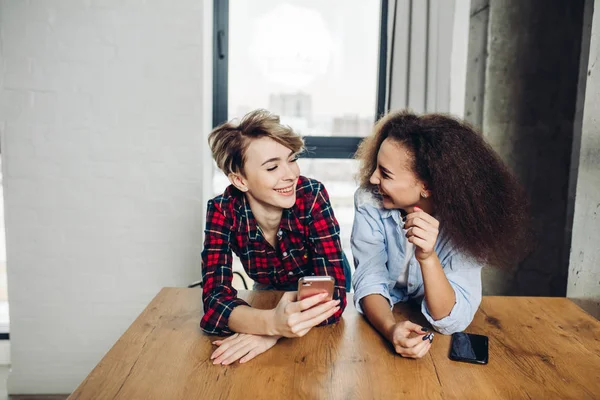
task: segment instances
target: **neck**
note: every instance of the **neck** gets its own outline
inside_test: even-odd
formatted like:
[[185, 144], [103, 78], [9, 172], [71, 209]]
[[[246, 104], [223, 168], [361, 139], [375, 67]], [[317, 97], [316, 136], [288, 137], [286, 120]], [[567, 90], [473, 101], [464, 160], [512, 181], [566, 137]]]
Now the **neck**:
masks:
[[[420, 208], [425, 212], [430, 215], [434, 215], [435, 210], [434, 206], [430, 198], [424, 199], [423, 198], [415, 205]], [[411, 209], [411, 213], [414, 209], [414, 207], [412, 211]]]
[[283, 210], [282, 208], [272, 206], [261, 202], [248, 195], [245, 196], [248, 201], [253, 214], [263, 232], [268, 235], [269, 233], [276, 232], [278, 229], [281, 221]]

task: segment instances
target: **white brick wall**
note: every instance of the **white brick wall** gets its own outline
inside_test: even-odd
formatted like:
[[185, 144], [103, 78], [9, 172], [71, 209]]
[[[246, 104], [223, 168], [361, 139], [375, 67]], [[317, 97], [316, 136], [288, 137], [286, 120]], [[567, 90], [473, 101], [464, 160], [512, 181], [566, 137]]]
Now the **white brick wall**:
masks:
[[207, 161], [206, 135], [210, 127], [210, 47], [212, 11], [209, 0], [68, 0], [0, 0], [0, 48], [2, 59], [0, 114], [4, 182], [12, 358], [12, 372], [9, 378], [9, 393], [69, 393], [78, 385], [162, 286], [183, 286], [199, 278], [202, 223], [208, 172], [202, 166]]

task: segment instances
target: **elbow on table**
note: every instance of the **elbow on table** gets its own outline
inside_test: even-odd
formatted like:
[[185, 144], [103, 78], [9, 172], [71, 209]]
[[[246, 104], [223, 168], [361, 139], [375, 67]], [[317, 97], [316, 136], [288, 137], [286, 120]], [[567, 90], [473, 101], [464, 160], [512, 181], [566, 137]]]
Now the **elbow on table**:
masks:
[[436, 320], [429, 314], [429, 310], [425, 307], [422, 309], [423, 313], [429, 321], [434, 329], [438, 332], [445, 335], [450, 335], [454, 333], [464, 331], [471, 323], [478, 308], [478, 305], [462, 303], [456, 303], [449, 315]]
[[458, 321], [449, 325], [436, 325], [435, 322], [431, 324], [435, 330], [440, 333], [444, 335], [450, 335], [457, 332], [461, 332], [465, 330], [469, 326], [473, 319], [466, 321]]

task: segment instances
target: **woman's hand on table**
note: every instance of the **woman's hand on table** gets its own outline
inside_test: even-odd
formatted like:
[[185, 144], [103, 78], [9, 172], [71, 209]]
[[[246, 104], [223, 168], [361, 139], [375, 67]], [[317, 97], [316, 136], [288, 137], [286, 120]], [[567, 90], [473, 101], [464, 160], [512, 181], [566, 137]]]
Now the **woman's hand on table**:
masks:
[[247, 334], [241, 334], [237, 333], [227, 338], [214, 341], [213, 344], [219, 347], [214, 351], [210, 357], [214, 364], [228, 365], [238, 360], [240, 363], [244, 363], [252, 359], [268, 350], [276, 344], [281, 336], [267, 336]]
[[397, 353], [404, 357], [411, 358], [421, 358], [427, 354], [432, 344], [434, 334], [427, 329], [420, 326], [409, 321], [402, 321], [394, 324], [390, 329], [388, 336], [388, 338], [393, 345], [396, 352]]

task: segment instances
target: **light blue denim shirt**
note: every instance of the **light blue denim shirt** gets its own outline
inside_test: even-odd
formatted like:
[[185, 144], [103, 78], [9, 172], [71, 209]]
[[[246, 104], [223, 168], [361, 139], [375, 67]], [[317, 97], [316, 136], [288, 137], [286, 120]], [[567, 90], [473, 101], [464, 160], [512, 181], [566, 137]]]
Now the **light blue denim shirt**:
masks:
[[352, 231], [351, 244], [356, 269], [353, 278], [355, 308], [363, 314], [360, 302], [366, 295], [379, 294], [386, 298], [392, 308], [395, 303], [408, 301], [413, 298], [421, 302], [421, 312], [436, 330], [444, 334], [449, 334], [464, 330], [471, 322], [480, 304], [482, 295], [481, 278], [481, 266], [470, 258], [459, 252], [445, 236], [441, 223], [435, 249], [448, 280], [456, 294], [456, 303], [448, 316], [435, 321], [430, 314], [424, 296], [424, 287], [420, 266], [413, 254], [408, 265], [408, 274], [407, 287], [403, 288], [395, 286], [405, 263], [405, 239], [400, 211], [396, 209], [390, 210], [382, 208], [380, 197], [361, 187], [354, 195], [355, 217]]

